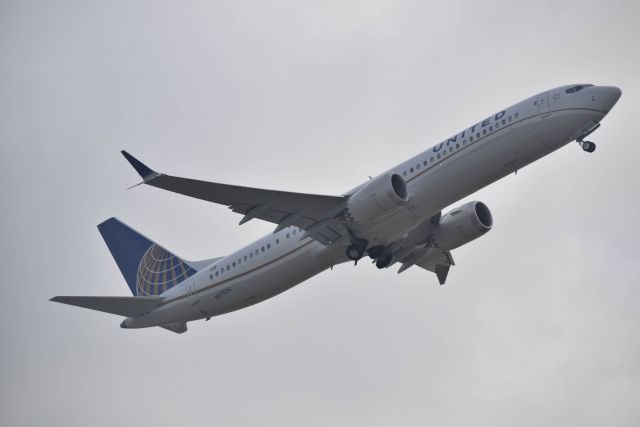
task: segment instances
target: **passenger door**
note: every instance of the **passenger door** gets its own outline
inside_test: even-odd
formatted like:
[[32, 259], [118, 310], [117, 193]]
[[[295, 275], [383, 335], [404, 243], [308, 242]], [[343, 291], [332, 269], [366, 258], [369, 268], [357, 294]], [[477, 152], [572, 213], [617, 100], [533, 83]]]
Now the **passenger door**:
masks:
[[550, 112], [550, 107], [548, 97], [548, 92], [545, 92], [538, 95], [536, 100], [535, 103], [537, 107], [538, 111], [538, 113], [544, 117], [546, 117]]

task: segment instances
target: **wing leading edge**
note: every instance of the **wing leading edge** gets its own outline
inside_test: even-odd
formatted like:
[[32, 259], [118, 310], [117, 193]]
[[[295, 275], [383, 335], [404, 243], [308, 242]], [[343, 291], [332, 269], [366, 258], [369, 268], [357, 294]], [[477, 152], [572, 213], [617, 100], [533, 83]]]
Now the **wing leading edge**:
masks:
[[122, 149], [124, 156], [143, 179], [143, 183], [162, 189], [207, 201], [228, 206], [234, 212], [244, 215], [240, 222], [242, 224], [252, 219], [256, 218], [277, 224], [274, 233], [290, 226], [296, 226], [306, 231], [304, 236], [308, 236], [326, 245], [333, 243], [344, 236], [345, 231], [339, 220], [345, 206], [345, 198], [340, 196], [332, 196], [298, 193], [264, 189], [217, 183], [172, 176], [156, 172]]

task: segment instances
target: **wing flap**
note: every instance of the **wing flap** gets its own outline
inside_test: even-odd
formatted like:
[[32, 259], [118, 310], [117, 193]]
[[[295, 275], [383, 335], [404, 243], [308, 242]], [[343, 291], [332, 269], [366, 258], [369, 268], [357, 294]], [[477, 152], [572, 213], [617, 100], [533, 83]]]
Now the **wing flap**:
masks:
[[445, 284], [450, 267], [455, 264], [451, 252], [443, 250], [439, 248], [428, 248], [424, 247], [414, 251], [402, 259], [403, 264], [398, 271], [398, 274], [415, 265], [436, 274], [441, 285]]
[[158, 297], [117, 297], [95, 296], [57, 296], [49, 300], [52, 301], [75, 306], [128, 317], [138, 317], [154, 309], [162, 302], [164, 298]]
[[180, 322], [178, 323], [174, 323], [170, 324], [160, 325], [161, 328], [165, 329], [178, 334], [181, 334], [187, 331], [187, 326], [186, 322]]

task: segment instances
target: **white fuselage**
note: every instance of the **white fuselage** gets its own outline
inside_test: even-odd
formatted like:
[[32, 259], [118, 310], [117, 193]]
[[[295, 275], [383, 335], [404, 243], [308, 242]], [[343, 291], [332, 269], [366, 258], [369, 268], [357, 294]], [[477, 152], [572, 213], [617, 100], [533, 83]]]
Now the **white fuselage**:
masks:
[[[404, 207], [365, 223], [353, 224], [353, 231], [359, 235], [366, 235], [372, 245], [391, 242], [409, 233], [419, 225], [453, 203], [571, 142], [598, 123], [608, 112], [612, 105], [608, 87], [591, 86], [576, 93], [565, 93], [566, 85], [534, 96], [489, 117], [385, 172], [399, 174], [406, 180], [409, 192], [409, 201]], [[142, 317], [125, 320], [127, 328], [145, 327], [194, 320], [223, 314], [249, 306], [274, 296], [335, 265], [347, 261], [344, 245], [338, 243], [326, 246], [308, 237], [301, 240], [303, 232], [294, 226], [266, 236], [212, 264], [184, 282], [161, 294], [165, 299], [159, 307]]]

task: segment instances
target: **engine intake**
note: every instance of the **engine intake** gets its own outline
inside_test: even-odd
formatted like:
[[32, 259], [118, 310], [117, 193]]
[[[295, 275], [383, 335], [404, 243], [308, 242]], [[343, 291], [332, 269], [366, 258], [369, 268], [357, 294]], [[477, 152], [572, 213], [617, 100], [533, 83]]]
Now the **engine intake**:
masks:
[[379, 176], [370, 181], [350, 197], [347, 204], [346, 215], [347, 219], [359, 223], [364, 223], [378, 217], [392, 212], [405, 204], [409, 198], [406, 182], [402, 176], [394, 173]]
[[491, 229], [493, 224], [493, 219], [490, 210], [484, 203], [478, 201], [474, 201], [465, 204], [449, 212], [442, 217], [433, 232], [433, 239], [438, 246], [446, 250], [450, 250], [454, 249], [480, 237]]

